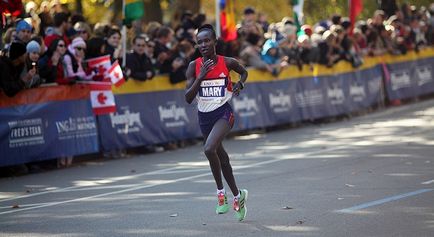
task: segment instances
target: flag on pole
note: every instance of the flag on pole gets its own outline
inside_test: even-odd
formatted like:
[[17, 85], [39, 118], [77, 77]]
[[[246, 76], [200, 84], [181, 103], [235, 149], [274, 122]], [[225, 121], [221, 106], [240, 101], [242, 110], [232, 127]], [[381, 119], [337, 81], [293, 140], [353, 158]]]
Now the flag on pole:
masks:
[[108, 71], [108, 74], [107, 74], [110, 81], [117, 87], [121, 86], [125, 81], [122, 71], [122, 70], [117, 60], [116, 60]]
[[222, 39], [226, 42], [231, 41], [237, 39], [237, 34], [235, 18], [235, 13], [234, 0], [220, 0], [220, 19], [221, 35]]
[[91, 103], [94, 114], [99, 115], [105, 114], [112, 113], [116, 111], [116, 107], [114, 97], [111, 86], [111, 83], [103, 82], [93, 82], [89, 84], [91, 89], [90, 94]]
[[[19, 16], [22, 12], [23, 8], [23, 4], [21, 0], [1, 0], [0, 3], [0, 13], [4, 18], [4, 14], [9, 14], [15, 17]], [[4, 24], [6, 23], [5, 21]]]
[[304, 33], [304, 31], [300, 29], [303, 23], [303, 16], [304, 18], [303, 10], [304, 0], [292, 0], [293, 9], [294, 21], [295, 24], [297, 28], [297, 35], [303, 35]]
[[144, 14], [144, 7], [143, 0], [124, 0], [124, 23], [127, 24], [131, 23], [133, 21], [141, 18]]
[[105, 78], [107, 77], [107, 73], [108, 71], [111, 67], [110, 55], [106, 55], [100, 57], [88, 59], [87, 62], [90, 69], [96, 71], [97, 75], [103, 78]]
[[351, 35], [354, 27], [356, 18], [360, 13], [363, 9], [363, 4], [362, 0], [349, 0], [350, 18], [351, 25], [350, 30], [351, 28], [350, 35]]

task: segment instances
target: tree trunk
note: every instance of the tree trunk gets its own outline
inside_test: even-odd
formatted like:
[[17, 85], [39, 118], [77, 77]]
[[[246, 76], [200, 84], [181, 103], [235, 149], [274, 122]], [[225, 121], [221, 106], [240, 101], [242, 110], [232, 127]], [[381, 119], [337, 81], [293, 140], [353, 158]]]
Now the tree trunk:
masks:
[[175, 1], [171, 7], [173, 9], [171, 17], [170, 16], [172, 26], [176, 26], [180, 21], [181, 17], [184, 12], [189, 11], [193, 14], [199, 13], [200, 7], [200, 0], [177, 0], [179, 1]]
[[145, 22], [156, 21], [162, 24], [163, 16], [159, 0], [145, 0], [144, 3], [144, 20]]
[[75, 4], [76, 12], [82, 15], [83, 15], [83, 9], [82, 0], [75, 0]]

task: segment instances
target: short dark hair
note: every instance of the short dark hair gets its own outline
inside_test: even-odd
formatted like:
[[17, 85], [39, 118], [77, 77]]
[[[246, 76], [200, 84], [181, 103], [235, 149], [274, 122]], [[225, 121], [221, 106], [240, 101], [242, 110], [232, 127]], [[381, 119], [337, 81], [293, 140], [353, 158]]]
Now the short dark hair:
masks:
[[59, 12], [61, 13], [55, 13], [53, 19], [55, 28], [56, 27], [60, 27], [64, 22], [68, 22], [69, 15], [68, 14], [64, 12]]
[[143, 40], [144, 40], [146, 43], [149, 39], [142, 35], [137, 35], [139, 36], [135, 36], [133, 39], [132, 43], [135, 44], [137, 40], [140, 40], [138, 39]]
[[255, 9], [252, 7], [246, 7], [243, 12], [245, 14], [243, 15], [255, 14]]
[[166, 37], [172, 32], [174, 31], [169, 27], [167, 26], [163, 26], [161, 27], [157, 30], [156, 35], [157, 38]]
[[214, 38], [214, 39], [218, 38], [216, 37], [216, 33], [212, 25], [208, 24], [203, 24], [205, 25], [200, 26], [198, 29], [197, 35], [198, 34], [203, 31], [209, 31], [212, 35]]
[[120, 36], [122, 35], [120, 29], [117, 27], [110, 27], [110, 28], [107, 33], [107, 38], [108, 38], [113, 35], [116, 34], [120, 35]]

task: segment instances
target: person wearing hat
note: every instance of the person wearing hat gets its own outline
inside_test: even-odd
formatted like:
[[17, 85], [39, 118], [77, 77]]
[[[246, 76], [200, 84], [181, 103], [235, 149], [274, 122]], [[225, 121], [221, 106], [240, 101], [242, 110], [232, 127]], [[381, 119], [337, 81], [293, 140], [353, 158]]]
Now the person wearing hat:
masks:
[[31, 70], [23, 77], [19, 77], [24, 67], [26, 56], [26, 46], [19, 42], [13, 42], [10, 47], [8, 56], [0, 56], [0, 88], [7, 96], [12, 97], [16, 95], [20, 91], [24, 89], [29, 80], [36, 72], [36, 70]]
[[39, 75], [38, 65], [38, 61], [40, 57], [40, 53], [41, 47], [37, 41], [33, 40], [28, 43], [26, 47], [27, 55], [24, 70], [20, 73], [23, 78], [29, 71], [34, 70], [36, 71], [34, 75], [29, 79], [27, 84], [26, 85], [27, 88], [32, 88], [37, 86], [41, 83], [41, 79]]
[[85, 57], [86, 43], [81, 37], [76, 37], [68, 47], [67, 51], [64, 56], [63, 60], [66, 67], [66, 77], [70, 78], [74, 78], [80, 80], [91, 80], [94, 75], [94, 73], [87, 75], [83, 69], [83, 65]]
[[17, 34], [15, 40], [16, 41], [26, 44], [30, 41], [32, 33], [33, 28], [26, 20], [22, 20], [17, 23], [16, 30]]

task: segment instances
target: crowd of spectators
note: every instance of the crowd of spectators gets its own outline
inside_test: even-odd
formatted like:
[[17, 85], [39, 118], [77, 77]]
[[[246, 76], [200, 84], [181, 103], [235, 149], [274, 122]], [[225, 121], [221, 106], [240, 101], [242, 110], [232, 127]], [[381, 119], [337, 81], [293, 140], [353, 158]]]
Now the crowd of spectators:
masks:
[[[122, 61], [126, 54], [126, 64], [123, 68], [126, 77], [142, 81], [151, 80], [156, 74], [168, 74], [171, 83], [178, 83], [185, 80], [185, 72], [189, 62], [200, 56], [195, 46], [195, 30], [207, 21], [205, 15], [186, 12], [182, 15], [178, 26], [172, 28], [157, 22], [149, 22], [131, 37], [128, 49], [123, 48], [121, 32], [119, 26], [98, 23], [92, 26], [81, 14], [72, 14], [55, 1], [51, 3], [44, 1], [38, 6], [33, 2], [27, 3], [21, 17], [15, 19], [9, 18], [3, 30], [0, 61], [0, 89], [7, 95], [12, 97], [23, 89], [36, 87], [46, 83], [69, 84], [79, 81], [102, 80], [101, 76], [87, 66], [86, 60], [105, 55], [110, 55], [112, 62], [116, 60]], [[342, 60], [348, 61], [354, 68], [362, 65], [364, 57], [386, 54], [405, 54], [409, 51], [417, 51], [434, 44], [434, 5], [419, 8], [405, 3], [398, 7], [375, 11], [370, 19], [355, 22], [354, 28], [348, 18], [336, 15], [313, 25], [303, 25], [298, 29], [291, 17], [286, 17], [280, 22], [269, 23], [265, 13], [257, 13], [253, 7], [244, 8], [242, 20], [237, 26], [237, 39], [229, 42], [219, 39], [216, 53], [237, 58], [246, 66], [269, 72], [272, 76], [277, 76], [286, 67], [294, 66], [301, 70], [305, 65], [311, 68], [315, 62], [330, 67]]]

